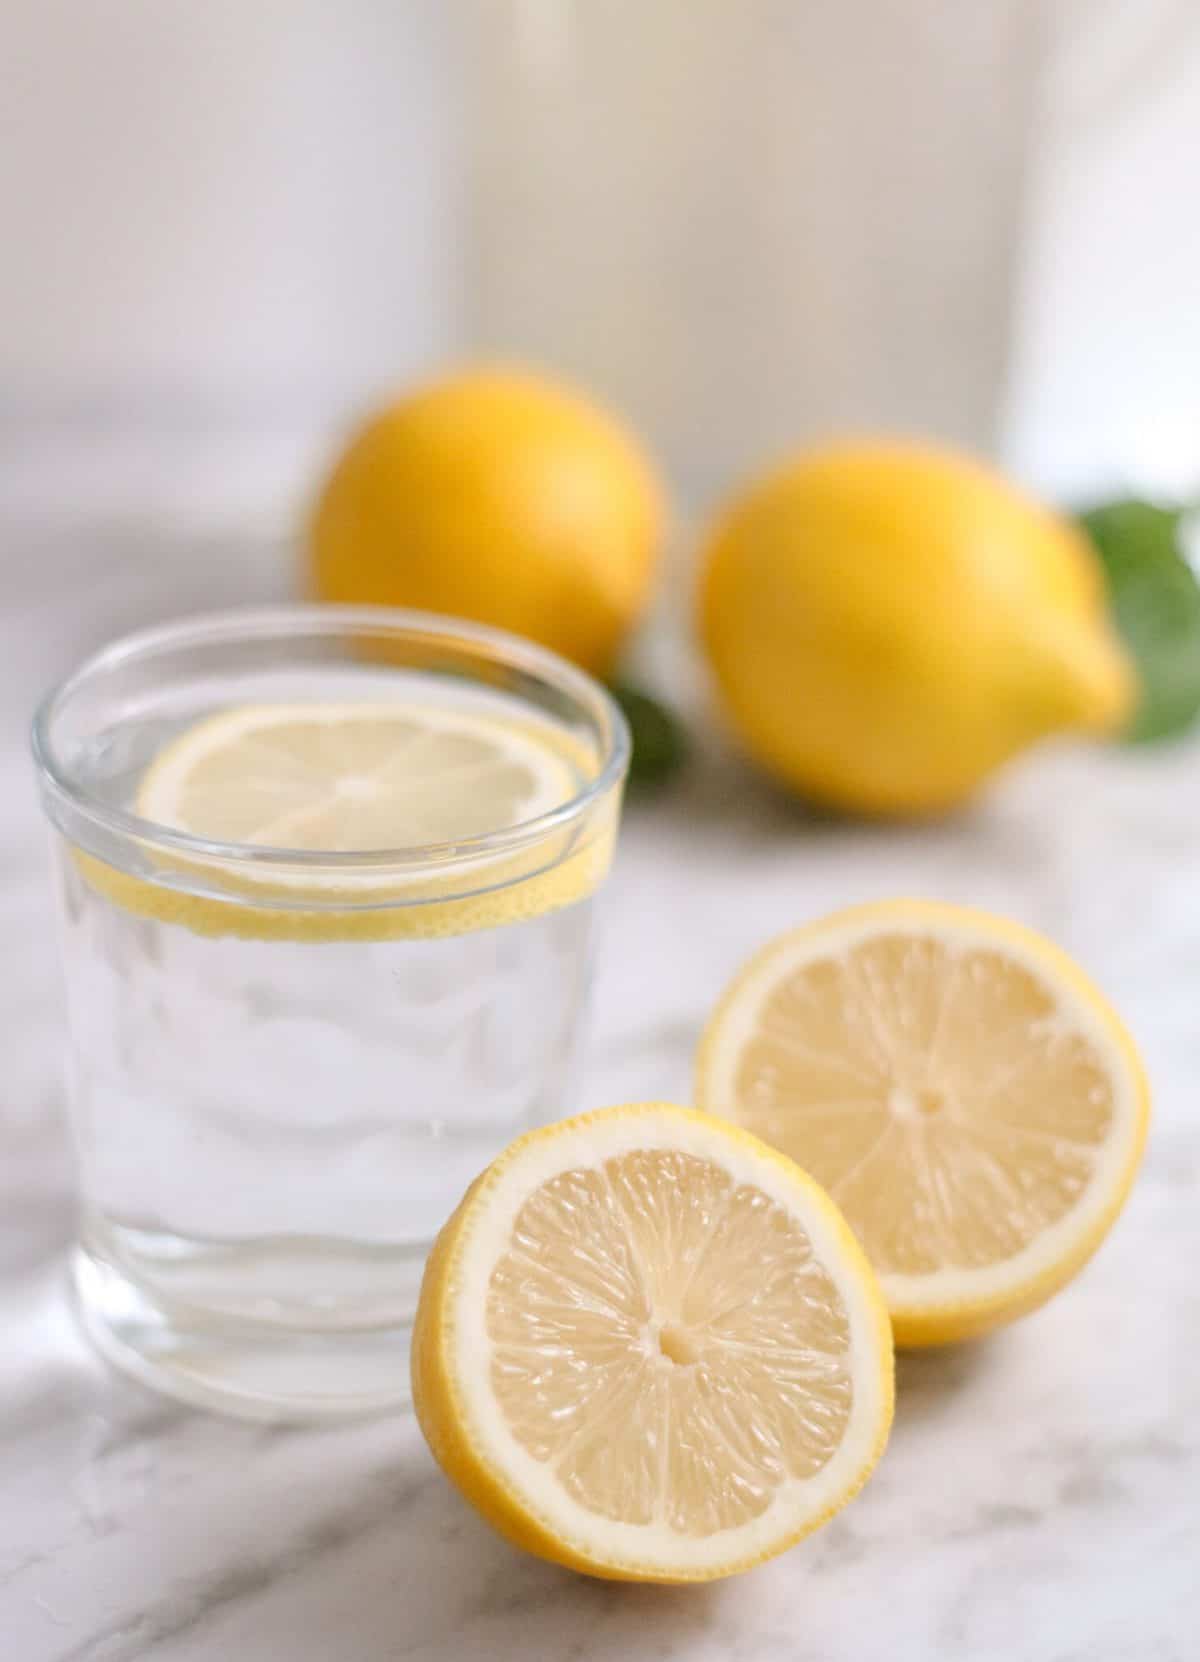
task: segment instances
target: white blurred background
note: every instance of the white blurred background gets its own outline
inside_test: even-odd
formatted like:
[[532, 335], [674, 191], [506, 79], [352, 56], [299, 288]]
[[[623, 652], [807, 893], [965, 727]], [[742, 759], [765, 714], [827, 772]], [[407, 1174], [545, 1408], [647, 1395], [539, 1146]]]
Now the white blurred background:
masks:
[[[1105, 488], [1193, 489], [1200, 418], [1200, 222], [1193, 205], [1200, 152], [1200, 8], [1186, 0], [844, 0], [658, 0], [127, 0], [3, 0], [0, 57], [0, 525], [12, 653], [22, 653], [24, 605], [51, 603], [63, 618], [62, 655], [140, 615], [279, 589], [287, 580], [282, 550], [333, 432], [381, 392], [473, 349], [529, 355], [583, 380], [647, 432], [695, 508], [774, 447], [836, 426], [911, 426], [993, 450], [1030, 482], [1068, 500]], [[162, 547], [149, 579], [141, 550]]]

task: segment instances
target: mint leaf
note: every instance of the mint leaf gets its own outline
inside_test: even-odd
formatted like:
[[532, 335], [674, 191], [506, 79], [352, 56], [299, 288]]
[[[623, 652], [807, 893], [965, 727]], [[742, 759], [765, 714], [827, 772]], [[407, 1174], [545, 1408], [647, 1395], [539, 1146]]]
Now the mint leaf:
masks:
[[1200, 585], [1182, 550], [1181, 531], [1188, 510], [1130, 498], [1097, 506], [1079, 515], [1079, 522], [1096, 547], [1103, 567], [1115, 621], [1137, 668], [1141, 683], [1141, 701], [1126, 737], [1136, 743], [1175, 737], [1188, 730], [1200, 712]]
[[628, 682], [620, 680], [610, 684], [609, 690], [624, 714], [632, 734], [632, 754], [629, 775], [630, 785], [636, 789], [656, 789], [666, 784], [680, 769], [687, 759], [689, 747], [686, 733], [678, 717], [661, 702]]

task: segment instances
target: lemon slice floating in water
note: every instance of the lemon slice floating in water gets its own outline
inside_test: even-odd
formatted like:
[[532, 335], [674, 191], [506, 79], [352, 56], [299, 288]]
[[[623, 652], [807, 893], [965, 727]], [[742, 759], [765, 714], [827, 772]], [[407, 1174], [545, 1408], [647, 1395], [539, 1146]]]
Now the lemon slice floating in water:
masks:
[[[429, 938], [514, 922], [586, 897], [608, 871], [615, 832], [618, 793], [589, 816], [516, 845], [473, 847], [475, 839], [520, 828], [571, 802], [589, 782], [579, 744], [547, 723], [424, 702], [265, 704], [239, 707], [199, 721], [166, 745], [145, 772], [136, 795], [135, 812], [153, 825], [235, 847], [233, 854], [155, 851], [152, 877], [122, 872], [83, 852], [77, 859], [87, 881], [124, 908], [203, 933], [298, 940]], [[398, 861], [347, 867], [338, 856], [394, 853]]]
[[568, 800], [577, 786], [566, 758], [512, 722], [420, 704], [264, 704], [232, 710], [197, 723], [166, 748], [144, 775], [137, 796], [138, 813], [155, 822], [215, 840], [318, 852], [395, 850], [476, 837], [533, 819]]

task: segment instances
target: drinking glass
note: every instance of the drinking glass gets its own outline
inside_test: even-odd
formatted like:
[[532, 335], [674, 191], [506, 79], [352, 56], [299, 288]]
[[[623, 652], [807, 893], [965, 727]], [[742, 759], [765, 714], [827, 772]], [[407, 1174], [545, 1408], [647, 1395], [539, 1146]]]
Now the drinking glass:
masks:
[[[609, 869], [629, 751], [627, 728], [609, 696], [585, 674], [528, 641], [450, 619], [375, 609], [299, 607], [222, 614], [138, 633], [100, 652], [46, 698], [32, 738], [45, 810], [52, 825], [67, 997], [69, 1101], [79, 1168], [81, 1227], [72, 1267], [81, 1319], [101, 1350], [125, 1369], [186, 1400], [259, 1417], [312, 1417], [378, 1411], [406, 1401], [408, 1333], [429, 1243], [472, 1179], [517, 1132], [570, 1111], [568, 1072], [588, 988], [596, 891]], [[248, 704], [420, 700], [509, 722], [570, 760], [570, 796], [537, 818], [449, 843], [384, 851], [327, 853], [212, 841], [140, 817], [137, 785], [166, 743], [201, 719]]]

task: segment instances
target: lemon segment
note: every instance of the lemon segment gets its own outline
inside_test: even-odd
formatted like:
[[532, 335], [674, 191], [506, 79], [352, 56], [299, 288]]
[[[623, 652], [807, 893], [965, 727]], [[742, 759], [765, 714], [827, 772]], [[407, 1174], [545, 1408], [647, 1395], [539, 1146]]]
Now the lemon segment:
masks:
[[931, 903], [901, 901], [853, 908], [778, 938], [753, 959], [733, 982], [707, 1026], [697, 1065], [697, 1105], [741, 1124], [792, 1157], [831, 1192], [879, 1274], [899, 1344], [935, 1344], [978, 1334], [1041, 1304], [1070, 1279], [1099, 1245], [1123, 1203], [1140, 1159], [1148, 1122], [1148, 1092], [1138, 1053], [1113, 1009], [1066, 954], [1031, 931], [979, 912]]
[[439, 1236], [422, 1285], [412, 1349], [413, 1403], [434, 1455], [468, 1500], [503, 1534], [534, 1553], [586, 1573], [620, 1579], [679, 1582], [727, 1576], [777, 1553], [823, 1522], [858, 1490], [882, 1452], [892, 1413], [891, 1339], [885, 1309], [867, 1262], [836, 1209], [813, 1181], [755, 1138], [693, 1111], [653, 1103], [606, 1109], [519, 1138], [478, 1180]]
[[[141, 779], [134, 808], [146, 822], [235, 847], [229, 856], [204, 850], [180, 852], [144, 838], [145, 874], [119, 870], [88, 850], [74, 849], [75, 863], [90, 887], [126, 910], [205, 934], [302, 941], [433, 938], [516, 922], [585, 898], [603, 879], [611, 860], [619, 806], [615, 794], [574, 821], [507, 849], [471, 851], [471, 839], [527, 824], [572, 800], [588, 777], [581, 747], [564, 732], [472, 710], [399, 702], [249, 705], [202, 720], [165, 746]], [[325, 856], [398, 853], [394, 862], [348, 868]], [[419, 860], [420, 849], [451, 850], [453, 862]], [[273, 856], [283, 851], [311, 856], [300, 864]]]

